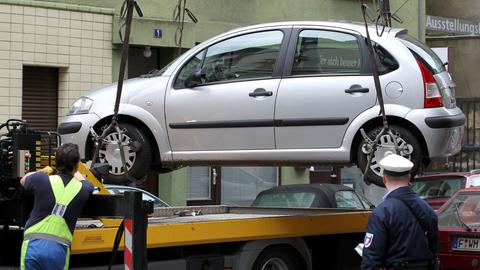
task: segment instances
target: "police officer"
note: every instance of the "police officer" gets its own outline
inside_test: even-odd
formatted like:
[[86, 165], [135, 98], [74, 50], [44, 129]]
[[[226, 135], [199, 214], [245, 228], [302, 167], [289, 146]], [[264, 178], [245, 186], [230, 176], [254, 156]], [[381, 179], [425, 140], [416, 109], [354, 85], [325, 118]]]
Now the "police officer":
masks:
[[388, 192], [384, 197], [384, 201], [374, 209], [369, 219], [368, 226], [364, 241], [363, 257], [361, 266], [362, 270], [379, 269], [406, 269], [419, 270], [436, 269], [437, 265], [436, 258], [438, 246], [438, 222], [436, 214], [430, 206], [420, 198], [409, 188], [410, 172], [414, 164], [407, 159], [396, 154], [389, 154], [382, 159], [379, 164], [383, 169], [383, 180]]
[[26, 193], [34, 193], [34, 205], [29, 219], [25, 227], [24, 238], [21, 254], [21, 269], [47, 270], [57, 270], [68, 269], [70, 246], [76, 222], [89, 196], [93, 191], [93, 185], [89, 182], [85, 181], [82, 175], [77, 172], [79, 164], [80, 157], [77, 145], [68, 143], [59, 147], [56, 152], [56, 167], [59, 175], [50, 176], [41, 172], [29, 173], [20, 180]]

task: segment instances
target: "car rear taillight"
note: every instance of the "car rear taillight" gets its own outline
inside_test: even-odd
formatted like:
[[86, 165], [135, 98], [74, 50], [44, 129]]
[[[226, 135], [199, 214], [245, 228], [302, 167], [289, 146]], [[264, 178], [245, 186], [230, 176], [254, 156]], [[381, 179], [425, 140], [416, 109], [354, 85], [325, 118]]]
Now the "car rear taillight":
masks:
[[441, 107], [443, 106], [442, 97], [438, 86], [433, 75], [423, 62], [417, 59], [417, 62], [422, 74], [424, 85], [424, 108], [430, 108]]

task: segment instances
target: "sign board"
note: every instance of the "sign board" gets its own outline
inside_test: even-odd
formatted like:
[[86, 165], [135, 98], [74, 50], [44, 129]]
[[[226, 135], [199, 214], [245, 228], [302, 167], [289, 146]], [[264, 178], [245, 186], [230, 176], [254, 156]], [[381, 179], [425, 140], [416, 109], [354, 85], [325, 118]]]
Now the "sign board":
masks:
[[156, 28], [158, 29], [154, 29], [154, 38], [162, 38], [162, 29]]
[[426, 29], [431, 30], [449, 33], [459, 34], [466, 35], [480, 35], [480, 22], [476, 22], [452, 18], [440, 17], [427, 15], [426, 22]]

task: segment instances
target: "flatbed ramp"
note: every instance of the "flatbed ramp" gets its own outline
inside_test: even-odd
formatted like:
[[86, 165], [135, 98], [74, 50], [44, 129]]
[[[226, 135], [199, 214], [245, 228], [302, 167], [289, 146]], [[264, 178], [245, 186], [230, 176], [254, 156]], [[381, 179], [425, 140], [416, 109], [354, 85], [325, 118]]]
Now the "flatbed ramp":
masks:
[[[243, 241], [322, 235], [356, 233], [365, 232], [370, 211], [335, 209], [300, 209], [241, 207], [221, 206], [203, 206], [201, 207], [176, 207], [156, 209], [149, 219], [149, 223], [147, 231], [147, 248], [154, 248]], [[76, 229], [72, 244], [72, 254], [80, 254], [96, 252], [106, 252], [111, 251], [118, 225], [111, 227]], [[119, 249], [123, 249], [123, 239]]]

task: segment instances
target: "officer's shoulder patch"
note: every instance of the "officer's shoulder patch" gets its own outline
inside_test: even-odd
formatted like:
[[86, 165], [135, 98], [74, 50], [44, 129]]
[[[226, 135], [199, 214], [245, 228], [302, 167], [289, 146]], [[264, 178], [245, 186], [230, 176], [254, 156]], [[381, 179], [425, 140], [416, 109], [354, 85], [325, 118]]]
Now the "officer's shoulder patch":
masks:
[[364, 243], [364, 247], [367, 248], [370, 246], [373, 240], [374, 234], [370, 233], [367, 232], [365, 236]]

